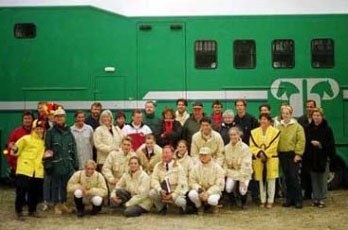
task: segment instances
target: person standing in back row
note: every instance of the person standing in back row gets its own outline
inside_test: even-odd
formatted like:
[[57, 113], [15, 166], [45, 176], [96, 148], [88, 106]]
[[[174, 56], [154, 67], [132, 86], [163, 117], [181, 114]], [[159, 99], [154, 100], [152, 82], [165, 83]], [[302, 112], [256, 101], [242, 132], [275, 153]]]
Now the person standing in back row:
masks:
[[160, 118], [156, 117], [155, 112], [156, 103], [152, 101], [147, 101], [145, 104], [145, 113], [144, 124], [146, 124], [151, 130], [155, 137], [157, 137], [160, 135], [162, 127], [162, 122]]
[[[86, 124], [91, 126], [93, 128], [94, 132], [98, 126], [99, 128], [100, 122], [99, 124], [100, 115], [102, 110], [102, 106], [101, 103], [97, 102], [94, 102], [91, 106], [90, 115], [86, 118], [85, 122]], [[97, 151], [95, 147], [93, 145], [93, 159], [96, 163], [97, 159]]]

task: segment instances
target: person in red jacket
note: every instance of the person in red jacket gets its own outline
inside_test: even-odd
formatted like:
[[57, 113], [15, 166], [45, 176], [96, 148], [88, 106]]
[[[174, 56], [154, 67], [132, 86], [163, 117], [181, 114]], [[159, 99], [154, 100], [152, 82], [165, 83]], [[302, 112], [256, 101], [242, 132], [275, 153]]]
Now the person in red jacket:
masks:
[[17, 157], [10, 154], [11, 149], [16, 142], [18, 140], [25, 135], [30, 134], [33, 121], [34, 121], [34, 116], [32, 112], [30, 111], [24, 111], [22, 115], [22, 125], [16, 128], [10, 133], [7, 144], [7, 148], [4, 152], [5, 155], [9, 166], [11, 170], [11, 172], [15, 172], [17, 167]]

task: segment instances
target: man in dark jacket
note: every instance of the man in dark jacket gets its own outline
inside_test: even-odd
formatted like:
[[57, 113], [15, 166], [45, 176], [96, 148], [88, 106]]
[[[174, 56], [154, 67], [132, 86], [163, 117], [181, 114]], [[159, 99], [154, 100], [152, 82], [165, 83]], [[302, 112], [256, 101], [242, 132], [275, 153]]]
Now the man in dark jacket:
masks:
[[59, 109], [54, 112], [55, 120], [55, 124], [52, 128], [47, 131], [45, 142], [45, 146], [46, 150], [45, 154], [46, 172], [51, 178], [51, 186], [44, 189], [50, 189], [50, 193], [52, 194], [52, 201], [55, 206], [55, 213], [59, 215], [65, 212], [70, 212], [70, 210], [65, 204], [67, 197], [67, 184], [69, 179], [74, 172], [79, 166], [78, 162], [76, 145], [74, 137], [70, 130], [70, 127], [66, 126], [66, 114], [63, 109]]
[[147, 101], [145, 104], [145, 113], [144, 124], [146, 124], [152, 130], [152, 134], [156, 136], [160, 135], [162, 127], [162, 120], [159, 118], [155, 116], [155, 108], [156, 106], [154, 102], [152, 101]]

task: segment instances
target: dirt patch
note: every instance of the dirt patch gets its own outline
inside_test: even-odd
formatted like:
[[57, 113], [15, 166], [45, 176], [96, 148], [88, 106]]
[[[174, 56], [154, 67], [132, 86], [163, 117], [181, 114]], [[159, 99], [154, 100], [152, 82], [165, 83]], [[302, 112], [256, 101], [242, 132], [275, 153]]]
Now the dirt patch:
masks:
[[270, 210], [260, 208], [249, 202], [247, 210], [240, 210], [236, 207], [224, 206], [218, 215], [207, 213], [202, 216], [192, 215], [179, 215], [176, 209], [172, 208], [166, 216], [159, 216], [154, 212], [135, 218], [126, 218], [121, 215], [121, 210], [108, 208], [104, 208], [102, 214], [94, 217], [89, 216], [79, 219], [73, 214], [62, 216], [55, 216], [52, 211], [47, 211], [42, 214], [46, 217], [39, 219], [27, 218], [24, 222], [15, 220], [14, 209], [14, 200], [15, 194], [14, 189], [4, 188], [0, 188], [0, 230], [17, 230], [28, 229], [39, 230], [43, 229], [58, 230], [76, 230], [80, 229], [87, 230], [101, 230], [108, 229], [117, 230], [130, 229], [135, 230], [139, 229], [144, 230], [173, 230], [178, 229], [183, 230], [220, 229], [218, 230], [231, 229], [247, 229], [260, 230], [277, 229], [286, 230], [311, 229], [315, 230], [322, 229], [332, 230], [330, 229], [344, 230], [348, 229], [348, 190], [331, 191], [327, 200], [326, 199], [327, 207], [322, 209], [311, 207], [311, 201], [304, 202], [304, 208], [300, 210], [292, 208], [284, 208], [279, 204], [283, 201], [278, 200], [274, 208]]

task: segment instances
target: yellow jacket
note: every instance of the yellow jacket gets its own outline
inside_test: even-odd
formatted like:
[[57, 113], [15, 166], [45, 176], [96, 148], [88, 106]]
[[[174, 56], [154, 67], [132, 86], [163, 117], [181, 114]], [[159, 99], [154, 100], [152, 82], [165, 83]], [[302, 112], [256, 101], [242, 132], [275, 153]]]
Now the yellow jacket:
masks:
[[26, 135], [21, 138], [15, 144], [18, 148], [18, 152], [14, 155], [18, 156], [16, 174], [26, 175], [24, 176], [39, 178], [43, 178], [44, 174], [43, 164], [42, 160], [44, 153], [44, 140], [39, 137], [36, 133], [32, 131], [31, 135]]
[[279, 162], [278, 155], [277, 151], [278, 147], [280, 132], [279, 130], [271, 126], [269, 126], [266, 131], [265, 135], [264, 135], [261, 127], [251, 130], [250, 142], [249, 146], [251, 151], [253, 155], [253, 167], [255, 174], [254, 173], [255, 180], [259, 181], [263, 179], [262, 178], [264, 167], [264, 163], [261, 162], [260, 158], [256, 157], [262, 150], [266, 154], [267, 158], [266, 164], [267, 172], [267, 179], [273, 179], [279, 177]]
[[92, 176], [88, 177], [86, 175], [85, 170], [79, 170], [73, 174], [69, 180], [67, 185], [67, 189], [68, 193], [73, 194], [76, 189], [80, 189], [83, 186], [85, 186], [89, 194], [88, 198], [86, 199], [88, 200], [94, 196], [97, 196], [106, 197], [108, 193], [108, 191], [105, 180], [101, 173], [95, 171]]
[[146, 210], [150, 210], [152, 206], [152, 202], [148, 195], [150, 190], [150, 176], [146, 174], [147, 173], [142, 170], [141, 169], [134, 174], [132, 174], [129, 172], [124, 173], [123, 175], [116, 185], [116, 188], [111, 192], [111, 196], [114, 196], [115, 194], [116, 189], [117, 189], [122, 188], [129, 192], [131, 194], [131, 198], [130, 200], [126, 202], [125, 206], [127, 207], [131, 206], [138, 205]]
[[278, 151], [281, 152], [285, 152], [294, 151], [296, 155], [298, 155], [302, 156], [304, 152], [305, 148], [305, 143], [306, 143], [304, 130], [302, 126], [294, 119], [291, 119], [290, 123], [286, 126], [282, 120], [279, 125], [275, 127], [281, 131], [280, 139], [279, 140]]

